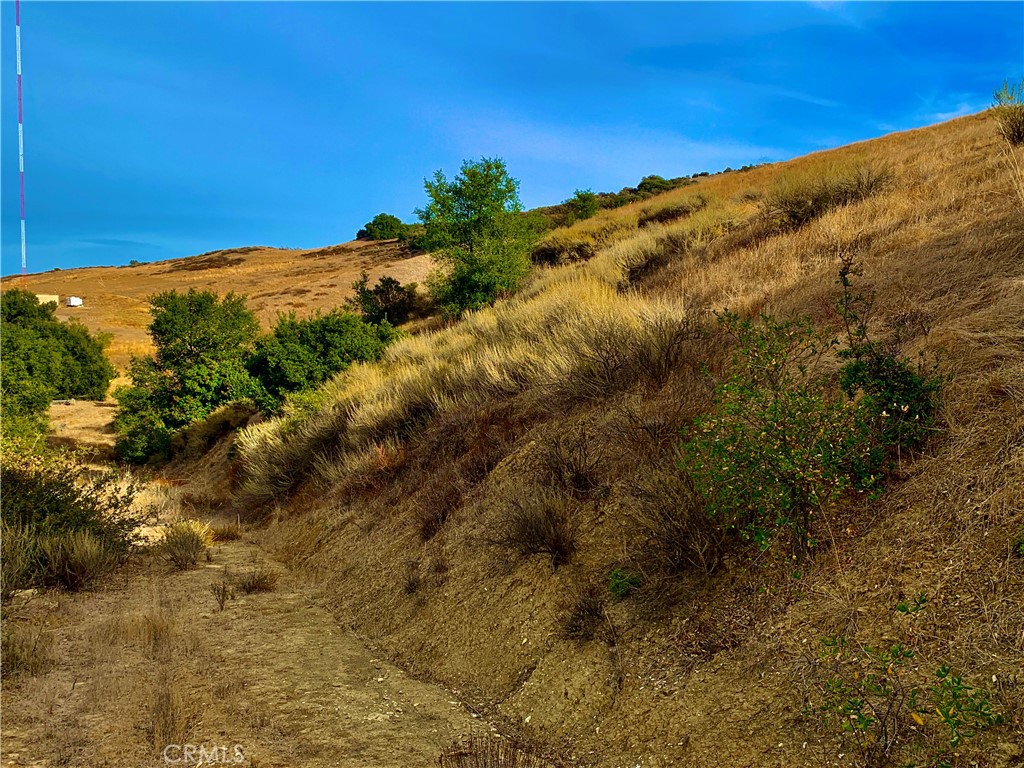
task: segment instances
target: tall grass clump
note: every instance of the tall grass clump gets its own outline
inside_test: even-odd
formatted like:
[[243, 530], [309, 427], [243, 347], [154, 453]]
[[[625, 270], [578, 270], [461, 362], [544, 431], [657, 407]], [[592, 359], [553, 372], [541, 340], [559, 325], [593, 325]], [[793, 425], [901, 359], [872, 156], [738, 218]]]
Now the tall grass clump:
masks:
[[40, 626], [33, 626], [5, 621], [0, 637], [0, 676], [8, 678], [23, 674], [34, 676], [47, 670], [55, 661], [53, 633]]
[[892, 174], [890, 170], [869, 165], [862, 165], [846, 169], [830, 169], [824, 172], [792, 174], [783, 177], [758, 201], [762, 219], [770, 228], [780, 231], [794, 230], [833, 209], [860, 201], [886, 188], [892, 182]]
[[160, 544], [161, 551], [165, 558], [178, 570], [188, 570], [195, 567], [201, 555], [203, 555], [212, 542], [212, 531], [206, 524], [191, 520], [182, 520], [174, 523], [166, 529]]
[[1004, 82], [1001, 88], [994, 93], [993, 117], [996, 121], [999, 133], [1011, 147], [1024, 144], [1024, 78], [1019, 83], [1013, 84], [1008, 80]]
[[679, 357], [676, 329], [685, 337], [684, 320], [661, 323], [662, 317], [678, 314], [668, 307], [654, 309], [634, 295], [619, 293], [614, 285], [590, 275], [553, 270], [512, 300], [468, 315], [460, 323], [440, 331], [397, 340], [376, 364], [358, 364], [326, 384], [310, 407], [286, 407], [283, 415], [243, 429], [236, 441], [243, 465], [236, 499], [244, 509], [262, 509], [311, 477], [329, 484], [346, 483], [353, 473], [365, 474], [369, 488], [376, 473], [382, 481], [393, 463], [380, 459], [401, 454], [402, 446], [421, 434], [426, 425], [448, 413], [511, 398], [528, 391], [535, 392], [543, 407], [557, 407], [564, 402], [602, 400], [636, 384], [637, 359], [657, 378]]

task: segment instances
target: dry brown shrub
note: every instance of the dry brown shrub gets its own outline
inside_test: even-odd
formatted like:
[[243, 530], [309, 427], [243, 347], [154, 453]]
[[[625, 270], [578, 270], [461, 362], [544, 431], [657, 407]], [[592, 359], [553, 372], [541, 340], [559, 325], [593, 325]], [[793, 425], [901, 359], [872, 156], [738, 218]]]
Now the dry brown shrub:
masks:
[[605, 479], [611, 461], [604, 444], [598, 442], [591, 431], [584, 427], [579, 428], [548, 438], [543, 444], [539, 456], [541, 463], [540, 473], [542, 481], [554, 488], [578, 498], [587, 498], [607, 491]]
[[543, 554], [549, 557], [553, 568], [569, 563], [577, 550], [579, 531], [577, 511], [570, 498], [561, 493], [539, 488], [526, 489], [516, 498], [507, 499], [505, 508], [501, 516], [494, 524], [493, 531], [488, 540], [491, 544], [505, 548], [524, 556]]
[[635, 521], [637, 532], [644, 540], [637, 554], [638, 562], [647, 573], [656, 576], [669, 576], [689, 572], [712, 573], [720, 566], [726, 550], [728, 533], [724, 526], [708, 517], [690, 479], [678, 469], [673, 467], [655, 469], [642, 475], [634, 483], [633, 494], [637, 502]]
[[413, 496], [411, 502], [414, 506], [414, 515], [422, 541], [428, 541], [440, 532], [454, 511], [458, 509], [462, 502], [462, 492], [461, 481], [457, 473], [450, 468], [438, 471], [428, 479], [425, 486]]
[[650, 206], [641, 212], [638, 219], [638, 227], [643, 228], [652, 224], [665, 224], [690, 215], [696, 211], [706, 207], [709, 199], [700, 194], [666, 204]]
[[438, 759], [438, 768], [549, 768], [559, 763], [536, 757], [528, 744], [520, 739], [506, 739], [493, 735], [473, 735], [456, 742], [443, 751]]
[[604, 594], [604, 590], [594, 584], [579, 591], [570, 601], [564, 610], [561, 620], [561, 629], [563, 636], [569, 639], [586, 642], [594, 639], [606, 626], [607, 620]]

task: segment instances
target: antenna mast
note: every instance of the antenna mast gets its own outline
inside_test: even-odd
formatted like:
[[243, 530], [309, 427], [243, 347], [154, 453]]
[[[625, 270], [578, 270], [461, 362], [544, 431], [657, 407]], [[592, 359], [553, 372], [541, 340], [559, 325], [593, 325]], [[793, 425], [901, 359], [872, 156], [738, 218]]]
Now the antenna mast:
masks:
[[24, 180], [23, 110], [22, 101], [21, 35], [20, 28], [20, 0], [15, 0], [16, 22], [16, 45], [17, 79], [18, 119], [19, 175], [20, 183], [20, 222], [21, 244], [21, 270], [23, 285], [27, 271], [26, 248], [25, 203]]

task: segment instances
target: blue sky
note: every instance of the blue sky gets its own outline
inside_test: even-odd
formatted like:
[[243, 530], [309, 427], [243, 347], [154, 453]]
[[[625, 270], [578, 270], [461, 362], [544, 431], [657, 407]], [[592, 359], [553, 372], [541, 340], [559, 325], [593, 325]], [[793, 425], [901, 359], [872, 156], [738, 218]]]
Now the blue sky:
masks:
[[[29, 270], [147, 261], [242, 245], [313, 247], [344, 241], [382, 210], [411, 221], [425, 201], [421, 180], [438, 168], [454, 173], [463, 159], [500, 155], [520, 182], [526, 207], [556, 203], [582, 188], [613, 192], [651, 173], [671, 176], [790, 157], [978, 111], [990, 105], [992, 92], [1004, 79], [1024, 76], [1024, 3], [495, 3], [58, 3], [22, 2]], [[2, 274], [19, 272], [14, 2], [0, 2], [2, 38]]]

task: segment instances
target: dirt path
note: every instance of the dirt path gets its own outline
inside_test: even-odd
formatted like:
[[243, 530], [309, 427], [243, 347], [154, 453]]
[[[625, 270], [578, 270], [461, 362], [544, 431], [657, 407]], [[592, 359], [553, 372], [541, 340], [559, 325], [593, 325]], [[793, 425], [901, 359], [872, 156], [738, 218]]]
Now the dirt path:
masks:
[[[211, 561], [192, 571], [178, 572], [151, 556], [98, 592], [75, 595], [50, 595], [4, 609], [6, 618], [23, 627], [34, 626], [53, 639], [54, 667], [35, 677], [23, 676], [3, 686], [3, 766], [149, 766], [213, 764], [347, 768], [415, 768], [436, 765], [439, 752], [456, 738], [488, 728], [441, 689], [407, 678], [401, 670], [373, 656], [357, 639], [345, 633], [299, 581], [250, 542], [239, 541], [213, 547]], [[210, 587], [227, 575], [236, 577], [259, 566], [271, 567], [281, 575], [275, 591], [236, 596], [220, 611]], [[195, 745], [192, 764], [186, 761], [185, 745]], [[206, 748], [205, 761], [198, 763], [200, 745]]]

